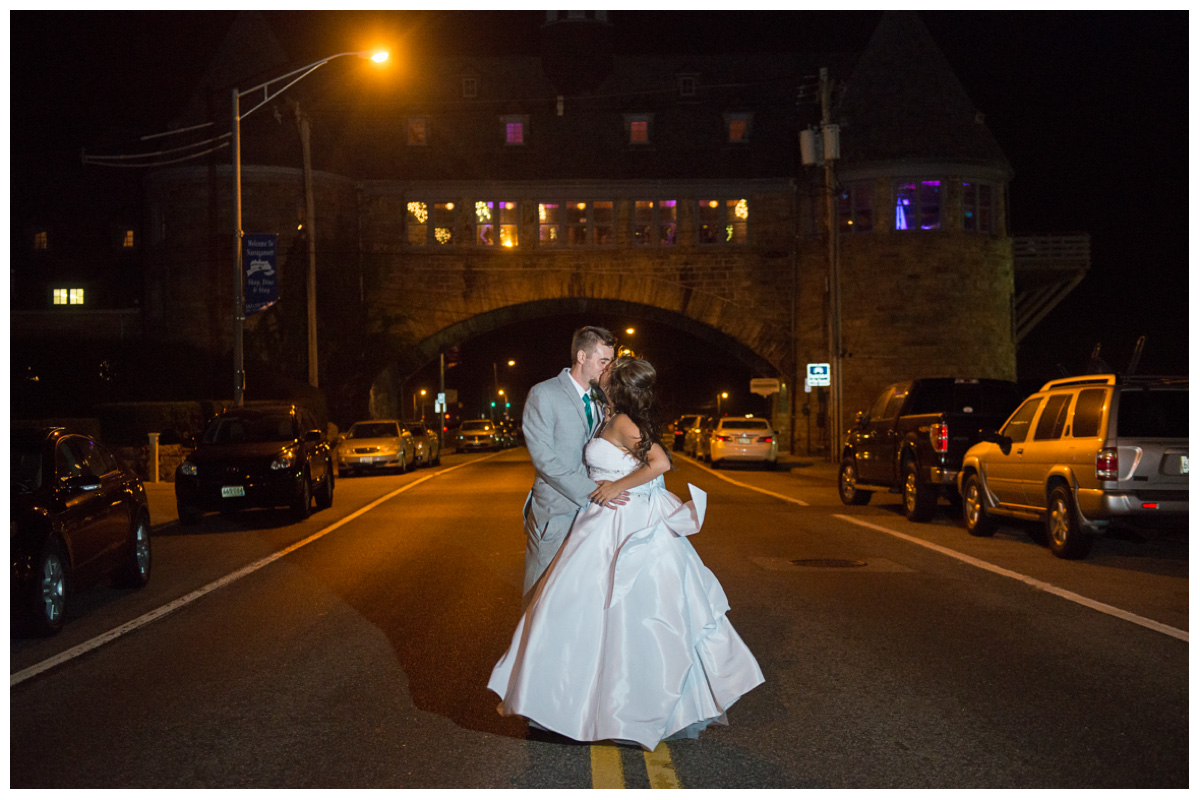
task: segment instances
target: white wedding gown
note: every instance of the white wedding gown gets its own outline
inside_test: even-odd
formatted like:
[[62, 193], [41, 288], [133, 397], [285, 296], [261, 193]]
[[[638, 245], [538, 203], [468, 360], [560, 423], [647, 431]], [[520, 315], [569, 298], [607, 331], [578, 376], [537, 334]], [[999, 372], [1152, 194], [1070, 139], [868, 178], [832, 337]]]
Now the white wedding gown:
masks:
[[[544, 728], [578, 741], [612, 740], [636, 743], [649, 751], [666, 738], [696, 737], [709, 723], [727, 724], [725, 712], [738, 698], [764, 681], [759, 665], [725, 616], [729, 608], [723, 589], [686, 538], [702, 527], [706, 494], [689, 484], [693, 500], [685, 504], [667, 490], [661, 476], [631, 490], [627, 504], [616, 510], [592, 505], [581, 511], [558, 554], [536, 586], [508, 649], [492, 671], [488, 688], [501, 697], [500, 714], [523, 716]], [[595, 438], [584, 449], [590, 477], [615, 481], [638, 467], [635, 458], [605, 439]]]

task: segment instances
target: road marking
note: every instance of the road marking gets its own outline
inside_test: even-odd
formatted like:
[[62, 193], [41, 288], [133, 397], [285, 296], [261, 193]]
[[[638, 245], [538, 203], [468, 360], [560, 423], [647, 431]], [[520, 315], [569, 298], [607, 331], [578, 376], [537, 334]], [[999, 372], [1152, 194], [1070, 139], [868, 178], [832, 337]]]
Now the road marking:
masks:
[[707, 472], [713, 476], [733, 485], [763, 494], [771, 496], [789, 503], [807, 507], [809, 504], [801, 500], [734, 480], [722, 473], [705, 466], [701, 463], [697, 461], [692, 465]]
[[1030, 586], [1092, 609], [1187, 642], [1189, 638], [1188, 632], [1083, 596], [1076, 593], [959, 552], [891, 529], [842, 514], [835, 514], [834, 517], [864, 527], [886, 533], [951, 557], [973, 566], [1022, 582]]
[[175, 611], [215, 591], [255, 572], [283, 557], [321, 538], [394, 497], [415, 487], [426, 481], [464, 467], [498, 456], [501, 451], [491, 455], [469, 461], [427, 475], [383, 496], [323, 529], [298, 542], [248, 565], [184, 596], [57, 655], [10, 675], [10, 688], [26, 680], [111, 642]]
[[682, 788], [671, 760], [669, 748], [665, 742], [660, 742], [652, 752], [643, 752], [649, 778], [651, 789], [678, 789]]
[[624, 789], [625, 785], [620, 753], [617, 747], [613, 745], [592, 745], [590, 749], [592, 784], [592, 789]]

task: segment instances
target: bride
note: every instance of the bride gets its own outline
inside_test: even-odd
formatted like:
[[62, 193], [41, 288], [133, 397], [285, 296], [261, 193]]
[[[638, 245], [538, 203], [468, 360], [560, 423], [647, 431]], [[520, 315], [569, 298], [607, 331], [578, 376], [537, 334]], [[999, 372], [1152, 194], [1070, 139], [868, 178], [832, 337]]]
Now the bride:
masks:
[[[615, 413], [584, 449], [589, 475], [599, 483], [549, 568], [532, 591], [532, 598], [514, 632], [510, 647], [493, 670], [487, 687], [501, 697], [500, 714], [526, 716], [533, 724], [578, 741], [612, 740], [635, 743], [650, 751], [667, 738], [696, 738], [710, 723], [727, 724], [726, 711], [738, 698], [764, 681], [757, 662], [725, 616], [729, 606], [721, 586], [686, 538], [701, 529], [707, 495], [689, 483], [692, 498], [686, 505], [666, 489], [662, 476], [672, 465], [660, 443], [654, 416], [654, 368], [644, 360], [624, 355], [615, 360], [601, 379]], [[626, 491], [627, 504], [610, 508], [605, 503]]]

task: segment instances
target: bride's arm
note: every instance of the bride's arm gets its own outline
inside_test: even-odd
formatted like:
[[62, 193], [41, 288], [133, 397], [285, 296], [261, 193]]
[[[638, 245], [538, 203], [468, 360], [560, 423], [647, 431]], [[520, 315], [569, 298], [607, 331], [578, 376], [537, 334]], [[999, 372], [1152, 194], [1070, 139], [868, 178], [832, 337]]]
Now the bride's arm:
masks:
[[[593, 502], [604, 504], [632, 488], [647, 483], [670, 469], [670, 459], [658, 442], [652, 444], [647, 456], [647, 462], [619, 480], [608, 482], [600, 482], [598, 487], [589, 497]], [[614, 437], [620, 445], [631, 453], [640, 441], [641, 435], [635, 423], [624, 415], [620, 415], [612, 420]]]

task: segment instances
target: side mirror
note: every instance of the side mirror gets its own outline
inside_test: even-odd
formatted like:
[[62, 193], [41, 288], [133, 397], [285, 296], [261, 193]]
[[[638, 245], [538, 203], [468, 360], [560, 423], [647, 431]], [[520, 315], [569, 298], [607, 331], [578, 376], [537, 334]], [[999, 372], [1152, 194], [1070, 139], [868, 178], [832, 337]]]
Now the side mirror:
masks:
[[1013, 442], [1010, 437], [991, 431], [981, 431], [981, 440], [997, 444], [1004, 455], [1009, 455], [1011, 451]]
[[66, 485], [71, 491], [94, 491], [99, 489], [101, 485], [100, 479], [90, 472], [85, 472], [84, 474], [69, 478]]
[[311, 442], [318, 443], [324, 441], [324, 433], [319, 430], [313, 430], [305, 432], [303, 439], [306, 442]]

